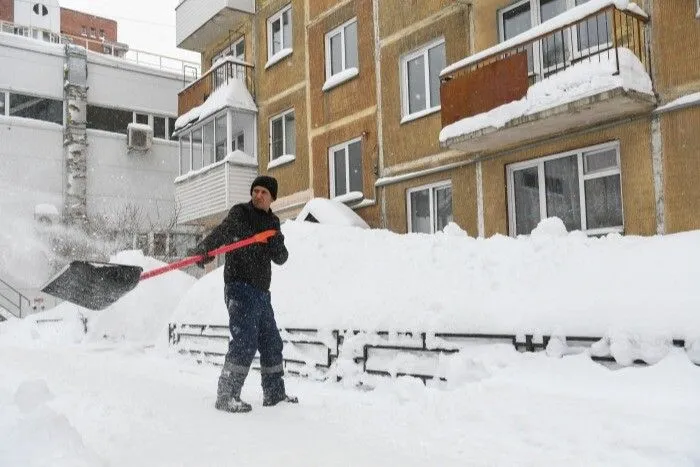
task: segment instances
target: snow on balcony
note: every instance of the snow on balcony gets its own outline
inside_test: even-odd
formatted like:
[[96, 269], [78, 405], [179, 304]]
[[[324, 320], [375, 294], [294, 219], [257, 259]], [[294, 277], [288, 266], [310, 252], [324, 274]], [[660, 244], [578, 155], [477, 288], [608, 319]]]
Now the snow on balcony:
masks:
[[619, 73], [618, 75], [615, 54], [601, 54], [598, 61], [594, 60], [575, 64], [569, 68], [531, 86], [523, 99], [502, 105], [487, 112], [463, 119], [446, 126], [441, 130], [439, 138], [442, 144], [451, 139], [486, 129], [498, 129], [519, 118], [535, 114], [592, 96], [598, 95], [617, 88], [635, 91], [654, 97], [654, 93], [651, 80], [640, 60], [627, 48], [618, 48], [617, 53], [619, 64]]
[[228, 83], [218, 88], [206, 99], [204, 103], [191, 109], [179, 117], [175, 123], [175, 131], [178, 131], [193, 123], [206, 118], [227, 107], [254, 112], [258, 110], [253, 98], [248, 90], [244, 81], [239, 79], [231, 79]]

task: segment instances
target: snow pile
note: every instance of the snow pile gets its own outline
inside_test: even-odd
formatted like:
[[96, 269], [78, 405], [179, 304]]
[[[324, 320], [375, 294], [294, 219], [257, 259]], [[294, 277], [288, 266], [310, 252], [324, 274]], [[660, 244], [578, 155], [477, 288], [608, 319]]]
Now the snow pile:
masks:
[[[384, 230], [366, 230], [288, 220], [282, 227], [290, 254], [287, 264], [273, 267], [272, 300], [280, 327], [441, 332], [574, 335], [600, 337], [618, 331], [645, 338], [700, 338], [700, 296], [695, 283], [700, 274], [700, 231], [653, 237], [622, 236], [613, 234], [600, 238], [589, 238], [580, 232], [567, 233], [559, 219], [545, 219], [531, 235], [514, 238], [496, 235], [488, 239], [472, 239], [454, 224], [446, 229], [449, 233], [400, 235]], [[175, 322], [199, 324], [227, 324], [227, 312], [224, 305], [221, 269], [207, 275], [187, 294], [172, 317]]]
[[365, 221], [351, 209], [343, 203], [336, 200], [330, 200], [326, 198], [315, 198], [306, 203], [302, 211], [295, 217], [299, 221], [304, 221], [311, 215], [318, 223], [342, 226], [353, 226], [368, 229], [369, 227]]
[[14, 404], [0, 403], [0, 461], [7, 466], [40, 467], [48, 466], [59, 467], [96, 467], [109, 465], [93, 451], [86, 446], [81, 435], [65, 416], [53, 410], [46, 404], [54, 398], [45, 380], [27, 380], [20, 384], [14, 395]]
[[652, 83], [642, 63], [629, 49], [619, 47], [619, 75], [617, 69], [614, 51], [604, 52], [588, 61], [580, 62], [529, 87], [526, 96], [520, 100], [505, 104], [486, 112], [462, 119], [443, 128], [440, 133], [440, 141], [444, 142], [452, 138], [489, 128], [501, 128], [511, 121], [521, 117], [533, 114], [613, 89], [620, 88], [653, 95]]
[[[100, 311], [89, 310], [69, 302], [65, 302], [45, 313], [58, 316], [68, 316], [76, 314], [89, 318], [86, 340], [90, 342], [97, 342], [104, 339], [115, 341], [128, 341], [134, 343], [151, 344], [158, 340], [167, 339], [167, 325], [173, 311], [182, 297], [196, 280], [182, 271], [171, 271], [140, 282], [138, 286], [110, 306]], [[109, 262], [141, 266], [146, 271], [163, 266], [167, 263], [143, 255], [140, 250], [121, 252], [113, 256]]]

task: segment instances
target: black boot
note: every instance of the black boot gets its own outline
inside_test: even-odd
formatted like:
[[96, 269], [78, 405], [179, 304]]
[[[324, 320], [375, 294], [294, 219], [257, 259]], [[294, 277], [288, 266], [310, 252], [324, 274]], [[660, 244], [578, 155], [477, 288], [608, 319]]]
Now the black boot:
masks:
[[263, 401], [263, 406], [274, 406], [281, 402], [285, 402], [294, 404], [298, 403], [298, 398], [294, 396], [290, 396], [286, 394], [273, 394], [271, 395], [265, 395]]
[[234, 397], [229, 398], [217, 397], [217, 400], [215, 404], [215, 409], [233, 413], [243, 413], [252, 411], [252, 406], [248, 403], [240, 399], [240, 397]]

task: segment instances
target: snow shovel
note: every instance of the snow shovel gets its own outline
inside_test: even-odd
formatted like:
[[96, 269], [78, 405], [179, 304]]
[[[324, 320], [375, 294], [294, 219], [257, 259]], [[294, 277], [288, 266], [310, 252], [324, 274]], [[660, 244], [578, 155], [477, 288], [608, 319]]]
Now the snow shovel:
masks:
[[101, 310], [115, 302], [124, 295], [136, 287], [140, 281], [174, 270], [183, 268], [201, 261], [207, 256], [215, 256], [256, 243], [266, 243], [268, 239], [276, 234], [277, 230], [266, 230], [245, 239], [220, 247], [209, 252], [205, 255], [192, 256], [146, 272], [139, 266], [77, 260], [73, 261], [63, 269], [43, 287], [42, 292], [46, 293], [92, 310]]

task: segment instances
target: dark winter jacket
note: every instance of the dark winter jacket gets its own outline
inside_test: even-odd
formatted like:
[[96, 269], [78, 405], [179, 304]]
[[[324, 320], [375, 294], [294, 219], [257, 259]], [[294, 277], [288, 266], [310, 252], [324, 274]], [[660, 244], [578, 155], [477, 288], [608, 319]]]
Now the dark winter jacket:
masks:
[[226, 218], [206, 237], [197, 245], [197, 251], [203, 253], [248, 237], [263, 231], [272, 229], [280, 232], [269, 239], [267, 244], [256, 243], [227, 253], [225, 259], [224, 280], [226, 284], [237, 281], [242, 281], [262, 290], [269, 290], [271, 279], [271, 260], [280, 265], [285, 263], [288, 257], [288, 252], [284, 244], [284, 238], [280, 230], [280, 219], [270, 211], [266, 212], [255, 208], [251, 202], [233, 205]]

